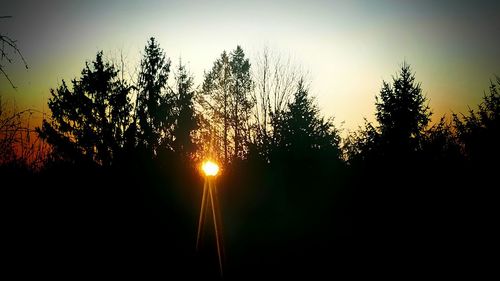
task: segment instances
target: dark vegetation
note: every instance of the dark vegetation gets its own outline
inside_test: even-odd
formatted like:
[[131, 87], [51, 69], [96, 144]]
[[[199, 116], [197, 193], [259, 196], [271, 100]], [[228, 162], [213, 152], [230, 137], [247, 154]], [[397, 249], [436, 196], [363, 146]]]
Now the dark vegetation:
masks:
[[225, 278], [310, 276], [400, 274], [408, 275], [467, 270], [480, 248], [488, 248], [487, 236], [494, 223], [499, 151], [500, 78], [494, 80], [478, 108], [431, 125], [428, 101], [408, 64], [404, 62], [392, 81], [384, 82], [376, 101], [376, 123], [368, 123], [343, 139], [331, 120], [323, 117], [309, 91], [306, 80], [290, 65], [271, 56], [265, 51], [258, 62], [251, 64], [240, 47], [221, 54], [198, 88], [194, 88], [193, 79], [182, 62], [175, 69], [155, 40], [151, 37], [144, 50], [136, 83], [125, 81], [116, 66], [106, 61], [102, 52], [84, 66], [81, 76], [54, 88], [48, 104], [52, 114], [36, 131], [51, 148], [43, 157], [43, 165], [34, 166], [25, 158], [15, 156], [18, 144], [11, 129], [21, 126], [3, 111], [0, 121], [0, 172], [4, 210], [3, 241], [9, 263], [31, 273], [71, 271], [75, 275], [81, 272], [140, 273], [155, 271], [168, 276], [179, 275], [186, 277], [219, 277], [216, 255], [209, 230], [199, 253], [195, 251], [196, 227], [203, 182], [198, 166], [206, 156], [216, 160], [224, 167], [217, 181], [222, 213], [225, 248]]

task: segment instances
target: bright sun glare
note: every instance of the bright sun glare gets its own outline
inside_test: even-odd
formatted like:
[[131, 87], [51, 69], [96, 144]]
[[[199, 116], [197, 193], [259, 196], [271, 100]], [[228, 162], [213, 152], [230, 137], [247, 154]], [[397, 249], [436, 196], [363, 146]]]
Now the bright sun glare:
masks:
[[209, 160], [206, 160], [202, 165], [202, 169], [206, 176], [215, 176], [218, 174], [219, 170], [219, 166], [215, 163]]

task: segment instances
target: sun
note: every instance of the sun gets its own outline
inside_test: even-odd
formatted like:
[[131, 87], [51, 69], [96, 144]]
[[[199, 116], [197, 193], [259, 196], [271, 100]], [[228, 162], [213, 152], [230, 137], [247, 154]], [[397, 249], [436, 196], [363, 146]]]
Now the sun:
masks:
[[207, 161], [203, 162], [202, 167], [201, 165], [202, 170], [206, 176], [215, 176], [217, 175], [219, 171], [219, 167], [216, 163], [209, 160], [205, 160]]

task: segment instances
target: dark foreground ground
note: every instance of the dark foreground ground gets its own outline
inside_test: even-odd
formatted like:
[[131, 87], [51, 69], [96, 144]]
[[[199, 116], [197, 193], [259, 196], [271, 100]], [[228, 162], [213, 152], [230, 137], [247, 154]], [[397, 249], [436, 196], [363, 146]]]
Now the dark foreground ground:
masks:
[[[496, 223], [497, 203], [494, 194], [495, 184], [487, 177], [479, 179], [470, 175], [480, 173], [466, 166], [457, 175], [443, 177], [440, 169], [429, 169], [425, 176], [407, 173], [407, 167], [397, 169], [390, 175], [382, 176], [378, 171], [338, 167], [333, 170], [321, 171], [313, 167], [309, 170], [290, 170], [242, 163], [237, 170], [227, 171], [218, 179], [218, 192], [222, 214], [224, 247], [224, 279], [310, 277], [380, 277], [444, 276], [482, 273], [489, 266], [483, 259], [491, 249], [490, 238]], [[161, 163], [154, 163], [149, 166], [127, 165], [109, 170], [64, 166], [54, 166], [36, 174], [15, 168], [2, 168], [2, 254], [5, 268], [19, 276], [103, 277], [156, 276], [177, 280], [200, 277], [213, 279], [220, 277], [212, 227], [206, 228], [199, 252], [195, 248], [197, 223], [203, 180], [197, 171], [180, 165], [168, 169]]]

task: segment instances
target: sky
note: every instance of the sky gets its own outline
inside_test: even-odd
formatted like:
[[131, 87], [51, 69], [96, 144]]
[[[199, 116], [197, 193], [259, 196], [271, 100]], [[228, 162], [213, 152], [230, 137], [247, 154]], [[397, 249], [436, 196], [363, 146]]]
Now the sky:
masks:
[[27, 71], [18, 58], [5, 68], [17, 89], [12, 89], [5, 77], [0, 77], [0, 94], [4, 102], [15, 103], [18, 109], [31, 108], [48, 113], [46, 104], [52, 88], [56, 88], [64, 78], [67, 82], [79, 75], [86, 61], [93, 59], [98, 51], [102, 50], [108, 59], [118, 61], [123, 56], [128, 76], [133, 76], [148, 37], [155, 36], [174, 65], [181, 59], [187, 64], [197, 84], [201, 84], [204, 71], [208, 71], [224, 49], [230, 51], [240, 44], [251, 60], [265, 47], [289, 57], [307, 73], [311, 84], [311, 91], [324, 115], [334, 117], [337, 125], [351, 131], [363, 123], [363, 118], [374, 121], [375, 99], [384, 81], [390, 81], [404, 61], [410, 63], [434, 114], [432, 119], [437, 120], [444, 114], [467, 112], [468, 107], [475, 108], [489, 87], [489, 80], [500, 74], [500, 1], [399, 0], [329, 1], [314, 0], [300, 1], [199, 1], [124, 1], [10, 1], [0, 0], [0, 15], [13, 17], [0, 19], [0, 33], [15, 39], [29, 66]]

